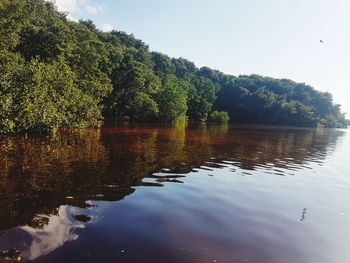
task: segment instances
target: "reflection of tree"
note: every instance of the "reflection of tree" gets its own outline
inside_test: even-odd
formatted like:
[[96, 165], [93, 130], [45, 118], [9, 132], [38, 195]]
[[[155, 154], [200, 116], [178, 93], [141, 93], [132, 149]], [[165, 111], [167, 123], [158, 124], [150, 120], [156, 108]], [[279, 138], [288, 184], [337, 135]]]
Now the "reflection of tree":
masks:
[[268, 165], [277, 167], [290, 169], [291, 168], [296, 169], [301, 168], [301, 164], [306, 164], [315, 161], [322, 161], [326, 156], [334, 147], [339, 136], [343, 133], [335, 130], [317, 129], [296, 129], [292, 130], [282, 129], [268, 129], [236, 128], [230, 127], [228, 138], [225, 138], [226, 143], [221, 144], [217, 147], [216, 156], [219, 160], [225, 159], [233, 161], [242, 168], [251, 170], [261, 166]]
[[229, 124], [225, 123], [221, 124], [211, 123], [202, 122], [204, 123], [200, 123], [199, 127], [201, 134], [212, 137], [213, 136], [226, 136], [229, 130]]
[[[72, 200], [77, 204], [89, 198], [93, 195], [99, 193], [108, 158], [108, 153], [100, 141], [101, 134], [99, 130], [87, 130], [72, 132], [64, 132], [52, 138], [40, 138], [18, 139], [14, 138], [6, 140], [1, 144], [0, 155], [4, 157], [0, 161], [0, 206], [8, 208], [0, 210], [0, 229], [11, 227], [15, 225], [29, 225], [35, 227], [42, 225], [34, 215], [38, 213], [53, 214], [57, 213], [57, 207], [64, 202], [69, 202], [64, 197], [71, 195], [82, 197]], [[117, 200], [126, 194], [122, 193], [115, 193]]]
[[[101, 130], [64, 131], [51, 138], [33, 137], [27, 138], [12, 138], [0, 142], [0, 206], [8, 209], [0, 209], [0, 230], [12, 228], [21, 225], [27, 225], [36, 229], [43, 228], [48, 223], [46, 217], [40, 217], [36, 215], [56, 215], [61, 205], [71, 205], [83, 207], [86, 200], [119, 200], [134, 192], [133, 186], [144, 185], [160, 186], [168, 182], [181, 182], [181, 178], [177, 177], [175, 173], [188, 173], [195, 167], [200, 167], [208, 161], [219, 163], [223, 160], [233, 161], [235, 165], [245, 169], [256, 169], [261, 166], [272, 166], [290, 169], [296, 169], [309, 162], [322, 161], [329, 151], [333, 149], [341, 132], [326, 130], [314, 130], [260, 129], [236, 127], [227, 125], [191, 124], [187, 126], [170, 127], [164, 126], [157, 127], [144, 124], [133, 125], [129, 124]], [[175, 175], [162, 178], [154, 175], [166, 168], [170, 170], [169, 174]], [[143, 182], [146, 177], [158, 179], [156, 183]], [[66, 199], [70, 195], [73, 199]]]

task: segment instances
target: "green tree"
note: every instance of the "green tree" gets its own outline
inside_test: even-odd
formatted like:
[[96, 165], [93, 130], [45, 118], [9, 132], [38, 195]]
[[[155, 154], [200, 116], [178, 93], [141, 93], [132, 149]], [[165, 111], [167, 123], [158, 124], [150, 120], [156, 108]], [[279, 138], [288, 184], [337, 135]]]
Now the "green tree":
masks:
[[202, 77], [199, 77], [192, 80], [192, 83], [194, 88], [190, 89], [189, 93], [188, 110], [188, 115], [190, 119], [203, 121], [207, 120], [208, 115], [212, 108], [214, 102], [216, 98], [216, 94], [220, 88], [210, 80]]
[[154, 100], [155, 95], [157, 94], [161, 86], [160, 79], [154, 74], [152, 70], [142, 63], [138, 61], [130, 54], [126, 54], [119, 68], [115, 70], [112, 74], [113, 89], [112, 93], [108, 98], [106, 102], [108, 106], [107, 111], [107, 115], [116, 119], [122, 119], [141, 120], [154, 118], [158, 112], [157, 104]]
[[162, 88], [158, 94], [157, 99], [159, 110], [158, 117], [160, 121], [165, 122], [176, 122], [181, 119], [185, 118], [187, 110], [187, 103], [188, 91], [191, 87], [191, 84], [189, 82], [177, 79], [174, 75], [166, 75], [162, 81]]
[[171, 58], [163, 54], [156, 52], [152, 52], [152, 60], [154, 64], [154, 70], [158, 75], [169, 74], [174, 74], [175, 72], [175, 67], [172, 62]]

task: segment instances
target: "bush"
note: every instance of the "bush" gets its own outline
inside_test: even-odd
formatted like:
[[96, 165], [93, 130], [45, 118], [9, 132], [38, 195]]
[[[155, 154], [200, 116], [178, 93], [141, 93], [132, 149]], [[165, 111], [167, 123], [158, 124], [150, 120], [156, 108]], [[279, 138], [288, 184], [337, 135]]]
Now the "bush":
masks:
[[228, 122], [230, 118], [227, 112], [223, 111], [214, 111], [210, 114], [209, 119], [210, 122], [222, 123], [226, 123]]

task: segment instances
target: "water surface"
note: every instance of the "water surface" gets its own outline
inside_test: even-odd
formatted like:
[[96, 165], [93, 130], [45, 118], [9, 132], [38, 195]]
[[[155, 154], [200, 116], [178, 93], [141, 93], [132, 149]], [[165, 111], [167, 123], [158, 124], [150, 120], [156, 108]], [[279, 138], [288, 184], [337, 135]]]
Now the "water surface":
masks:
[[350, 262], [350, 169], [348, 163], [350, 155], [350, 132], [343, 130], [283, 128], [279, 127], [191, 124], [186, 127], [159, 126], [142, 124], [120, 124], [97, 129], [62, 131], [51, 137], [33, 136], [2, 139], [0, 145], [0, 262], [186, 262], [327, 263]]

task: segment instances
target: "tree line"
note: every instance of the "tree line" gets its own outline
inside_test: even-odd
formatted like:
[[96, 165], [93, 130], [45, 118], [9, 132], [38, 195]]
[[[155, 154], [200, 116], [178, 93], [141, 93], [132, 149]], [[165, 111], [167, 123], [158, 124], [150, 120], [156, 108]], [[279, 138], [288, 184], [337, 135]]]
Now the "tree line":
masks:
[[345, 118], [338, 104], [334, 104], [331, 93], [317, 91], [313, 87], [286, 79], [276, 79], [255, 75], [231, 76], [207, 67], [199, 68], [193, 63], [183, 58], [172, 58], [162, 53], [152, 52], [146, 44], [132, 35], [120, 31], [102, 32], [90, 21], [72, 21], [67, 19], [67, 14], [58, 11], [52, 3], [42, 0], [0, 0], [0, 133], [43, 132], [50, 132], [63, 127], [73, 128], [96, 127], [102, 124], [104, 119], [144, 121], [176, 122], [185, 120], [225, 122], [229, 121], [243, 123], [289, 125], [315, 127], [320, 125], [327, 127], [345, 127]]

